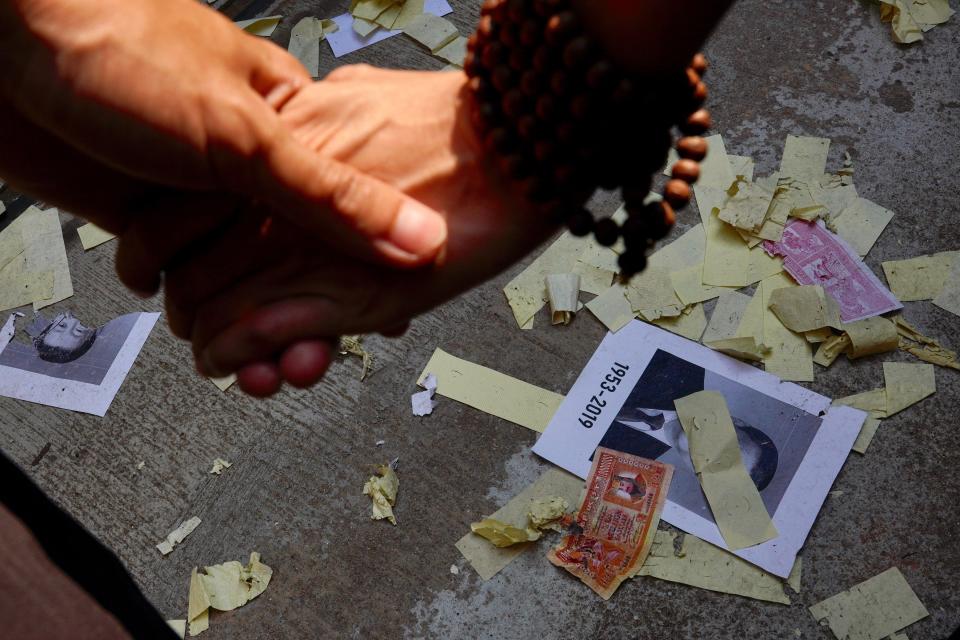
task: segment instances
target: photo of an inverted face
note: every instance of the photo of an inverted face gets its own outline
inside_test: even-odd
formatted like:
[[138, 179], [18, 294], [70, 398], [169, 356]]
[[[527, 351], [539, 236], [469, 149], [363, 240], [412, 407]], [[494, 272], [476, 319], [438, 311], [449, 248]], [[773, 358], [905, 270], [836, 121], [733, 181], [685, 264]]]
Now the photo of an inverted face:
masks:
[[100, 385], [124, 344], [140, 314], [128, 314], [114, 319], [99, 328], [89, 327], [68, 311], [49, 319], [38, 313], [27, 332], [32, 338], [31, 343], [10, 342], [0, 354], [0, 365], [60, 379]]
[[675, 412], [674, 400], [705, 389], [721, 392], [730, 411], [745, 467], [758, 489], [770, 516], [774, 514], [822, 422], [821, 418], [659, 349], [649, 363], [615, 419], [602, 438], [600, 446], [606, 447], [674, 465], [675, 471], [668, 495], [669, 500], [710, 521], [714, 520], [691, 462], [685, 434]]

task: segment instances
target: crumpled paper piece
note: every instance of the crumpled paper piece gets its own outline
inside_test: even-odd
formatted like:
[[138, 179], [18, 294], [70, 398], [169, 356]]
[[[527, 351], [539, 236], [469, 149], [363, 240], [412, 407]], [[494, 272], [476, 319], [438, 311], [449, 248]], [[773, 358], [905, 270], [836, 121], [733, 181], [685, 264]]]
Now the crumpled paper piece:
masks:
[[769, 308], [789, 330], [799, 333], [803, 333], [827, 327], [840, 328], [841, 324], [839, 307], [832, 297], [818, 285], [807, 285], [795, 287], [786, 287], [774, 290], [770, 294]]
[[893, 41], [902, 44], [909, 44], [922, 40], [922, 34], [937, 25], [946, 22], [955, 12], [950, 8], [947, 0], [879, 0], [881, 21], [891, 23]]
[[362, 347], [362, 336], [358, 335], [347, 335], [340, 338], [340, 355], [346, 355], [348, 354], [357, 356], [362, 359], [362, 368], [360, 380], [364, 380], [373, 363], [373, 356]]
[[413, 415], [420, 417], [431, 414], [436, 405], [434, 398], [438, 384], [436, 376], [431, 373], [427, 373], [423, 381], [424, 391], [420, 391], [411, 395], [411, 403]]
[[563, 531], [560, 522], [569, 509], [569, 503], [562, 496], [548, 496], [531, 499], [525, 528], [521, 528], [493, 518], [487, 518], [471, 524], [471, 531], [491, 542], [494, 546], [502, 548], [525, 542], [530, 542], [538, 540], [546, 529], [557, 531]]
[[194, 516], [183, 522], [175, 529], [162, 541], [155, 546], [163, 555], [167, 555], [172, 552], [175, 546], [180, 543], [191, 533], [197, 528], [201, 522], [199, 517]]
[[371, 520], [387, 519], [394, 525], [398, 524], [392, 508], [395, 504], [400, 481], [393, 469], [387, 465], [379, 465], [377, 475], [370, 477], [363, 487], [363, 494], [369, 496], [372, 501]]
[[922, 334], [899, 315], [893, 318], [900, 336], [899, 348], [924, 361], [941, 366], [960, 370], [960, 361], [956, 352], [945, 348], [937, 341]]
[[220, 458], [215, 458], [212, 464], [212, 468], [209, 472], [210, 474], [219, 475], [223, 472], [223, 470], [232, 466], [232, 463], [224, 459]]
[[551, 313], [551, 322], [555, 325], [559, 324], [568, 325], [576, 312], [578, 307], [578, 299], [580, 288], [580, 275], [571, 273], [562, 274], [547, 274], [545, 281]]
[[242, 606], [265, 591], [272, 577], [272, 568], [260, 562], [260, 553], [252, 552], [248, 563], [245, 567], [237, 561], [231, 561], [216, 565], [204, 567], [205, 574], [199, 573], [195, 566], [192, 572], [189, 595], [188, 618], [190, 635], [194, 637], [209, 627], [209, 610], [229, 611]]

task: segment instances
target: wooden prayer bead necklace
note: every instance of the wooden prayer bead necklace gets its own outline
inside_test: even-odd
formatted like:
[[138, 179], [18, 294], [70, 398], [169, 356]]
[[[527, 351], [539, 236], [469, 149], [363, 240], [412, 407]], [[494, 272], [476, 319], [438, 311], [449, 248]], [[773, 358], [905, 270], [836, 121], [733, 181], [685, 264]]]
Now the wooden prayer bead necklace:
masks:
[[[598, 243], [612, 247], [622, 235], [626, 250], [618, 257], [622, 276], [628, 278], [646, 267], [646, 251], [669, 232], [675, 222], [675, 211], [689, 204], [692, 184], [699, 178], [699, 163], [707, 154], [707, 141], [701, 136], [712, 126], [709, 112], [702, 107], [708, 92], [702, 78], [708, 68], [705, 57], [698, 53], [683, 72], [654, 77], [626, 74], [601, 54], [600, 48], [582, 29], [567, 0], [485, 0], [477, 31], [469, 38], [464, 66], [474, 98], [472, 118], [488, 153], [497, 155], [500, 172], [516, 181], [522, 195], [549, 214], [565, 222], [572, 233], [581, 237], [593, 232]], [[620, 187], [628, 216], [622, 226], [611, 218], [597, 220], [584, 205], [598, 187], [610, 190]], [[674, 164], [661, 201], [646, 203], [654, 173], [664, 165], [672, 139], [670, 129], [677, 124], [682, 135], [675, 147], [680, 159]]]

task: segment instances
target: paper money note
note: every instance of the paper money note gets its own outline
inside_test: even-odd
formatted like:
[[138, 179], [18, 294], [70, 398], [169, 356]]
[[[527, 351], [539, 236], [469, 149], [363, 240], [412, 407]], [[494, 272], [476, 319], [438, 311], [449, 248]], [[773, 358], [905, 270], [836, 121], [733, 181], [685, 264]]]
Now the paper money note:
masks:
[[596, 450], [587, 483], [587, 489], [575, 521], [561, 543], [547, 554], [550, 562], [567, 570], [578, 577], [604, 599], [609, 599], [623, 581], [636, 573], [646, 559], [656, 531], [673, 472], [673, 466], [601, 447]]
[[900, 308], [903, 306], [852, 249], [848, 244], [820, 224], [794, 220], [787, 225], [779, 242], [764, 241], [764, 247], [768, 254], [782, 256], [784, 269], [801, 285], [820, 285], [839, 304], [842, 322], [850, 323]]

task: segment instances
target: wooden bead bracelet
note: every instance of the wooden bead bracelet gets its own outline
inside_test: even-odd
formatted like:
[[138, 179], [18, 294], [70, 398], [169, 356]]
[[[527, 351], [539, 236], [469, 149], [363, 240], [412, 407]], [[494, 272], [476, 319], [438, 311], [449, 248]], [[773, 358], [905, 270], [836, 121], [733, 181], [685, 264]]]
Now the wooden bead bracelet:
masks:
[[[574, 235], [583, 236], [593, 232], [598, 243], [611, 247], [622, 236], [626, 250], [618, 257], [622, 276], [628, 278], [646, 267], [646, 252], [673, 227], [676, 211], [688, 204], [708, 146], [702, 136], [711, 126], [710, 114], [703, 107], [708, 92], [702, 78], [708, 68], [705, 57], [698, 53], [683, 72], [652, 77], [626, 73], [613, 64], [581, 27], [567, 0], [485, 0], [477, 31], [469, 38], [464, 66], [473, 96], [472, 118], [488, 153], [496, 156], [499, 170], [514, 181], [524, 197], [567, 226]], [[597, 220], [584, 205], [597, 188], [620, 189], [628, 216], [622, 226], [611, 218]], [[671, 178], [663, 188], [663, 201], [646, 202], [654, 173], [664, 165], [673, 138], [670, 130], [678, 125], [682, 135], [675, 147], [680, 158], [672, 167]]]

